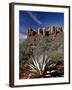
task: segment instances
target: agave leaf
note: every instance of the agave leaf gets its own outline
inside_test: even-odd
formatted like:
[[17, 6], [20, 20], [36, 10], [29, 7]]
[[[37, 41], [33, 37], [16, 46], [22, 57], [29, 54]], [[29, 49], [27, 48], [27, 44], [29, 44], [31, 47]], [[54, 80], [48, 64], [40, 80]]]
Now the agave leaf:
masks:
[[34, 65], [37, 69], [39, 72], [40, 70], [40, 69], [38, 61], [39, 61], [37, 57], [33, 56], [35, 57], [31, 57], [31, 59]]
[[50, 68], [55, 66], [57, 64], [52, 64], [48, 66]]
[[30, 67], [30, 71], [34, 72], [38, 72], [40, 71], [36, 68], [38, 67], [33, 66], [31, 63], [29, 66]]
[[43, 65], [42, 70], [43, 72], [47, 64], [50, 60], [50, 58], [47, 58], [49, 57], [44, 55], [43, 61]]

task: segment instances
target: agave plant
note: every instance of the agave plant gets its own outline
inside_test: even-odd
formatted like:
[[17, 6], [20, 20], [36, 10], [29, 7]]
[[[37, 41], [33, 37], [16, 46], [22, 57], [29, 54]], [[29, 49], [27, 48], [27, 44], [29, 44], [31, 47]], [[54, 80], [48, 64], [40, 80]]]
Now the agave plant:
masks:
[[44, 55], [40, 55], [39, 57], [33, 55], [32, 57], [31, 55], [31, 60], [30, 58], [31, 62], [29, 62], [28, 66], [30, 67], [30, 71], [36, 73], [38, 75], [36, 76], [43, 77], [44, 76], [44, 72], [45, 72], [50, 68], [55, 66], [57, 64], [53, 63], [50, 62], [52, 62], [51, 57], [50, 59], [47, 55], [43, 54]]

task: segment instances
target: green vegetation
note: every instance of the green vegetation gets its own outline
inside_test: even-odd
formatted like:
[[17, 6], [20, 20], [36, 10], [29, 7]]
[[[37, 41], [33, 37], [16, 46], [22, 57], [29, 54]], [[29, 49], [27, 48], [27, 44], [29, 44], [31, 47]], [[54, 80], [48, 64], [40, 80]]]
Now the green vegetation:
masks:
[[[28, 70], [32, 72], [38, 73], [38, 75], [43, 76], [44, 73], [50, 69], [48, 68], [55, 67], [55, 65], [56, 65], [58, 61], [63, 60], [64, 60], [64, 33], [62, 32], [58, 34], [57, 33], [56, 37], [53, 38], [53, 36], [46, 37], [44, 36], [37, 36], [39, 35], [32, 37], [34, 38], [28, 39], [27, 38], [24, 42], [20, 43], [19, 52], [19, 57], [20, 61], [19, 59], [20, 65], [20, 72], [23, 72], [24, 70]], [[32, 47], [33, 45], [34, 47], [34, 48]]]

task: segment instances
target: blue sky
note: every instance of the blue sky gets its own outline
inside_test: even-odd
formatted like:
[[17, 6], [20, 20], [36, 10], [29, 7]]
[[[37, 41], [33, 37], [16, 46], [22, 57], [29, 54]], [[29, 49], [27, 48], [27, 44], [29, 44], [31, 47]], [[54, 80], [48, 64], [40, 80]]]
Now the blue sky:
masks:
[[19, 11], [19, 30], [20, 38], [24, 38], [25, 37], [26, 38], [27, 31], [29, 27], [31, 27], [35, 29], [35, 28], [42, 27], [48, 27], [52, 25], [59, 26], [64, 26], [64, 13], [50, 12], [44, 12], [30, 11]]

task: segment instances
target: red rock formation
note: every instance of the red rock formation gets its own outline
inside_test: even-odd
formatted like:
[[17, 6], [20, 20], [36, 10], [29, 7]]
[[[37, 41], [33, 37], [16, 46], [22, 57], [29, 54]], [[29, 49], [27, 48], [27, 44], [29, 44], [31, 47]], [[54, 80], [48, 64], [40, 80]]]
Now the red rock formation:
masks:
[[36, 30], [34, 30], [31, 28], [28, 29], [28, 38], [32, 37], [36, 35], [48, 36], [52, 35], [55, 36], [59, 33], [64, 31], [63, 30], [62, 27], [58, 27], [58, 28], [54, 26], [52, 26], [52, 28], [51, 26], [49, 30], [45, 30], [45, 28], [39, 28]]

